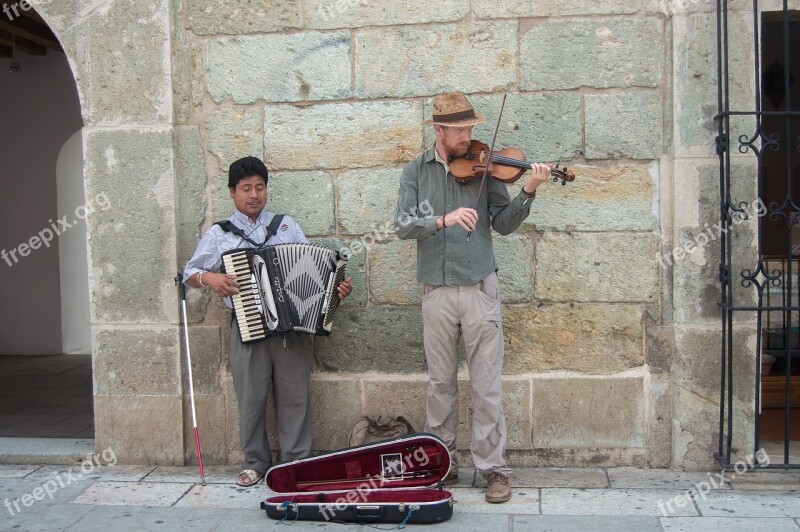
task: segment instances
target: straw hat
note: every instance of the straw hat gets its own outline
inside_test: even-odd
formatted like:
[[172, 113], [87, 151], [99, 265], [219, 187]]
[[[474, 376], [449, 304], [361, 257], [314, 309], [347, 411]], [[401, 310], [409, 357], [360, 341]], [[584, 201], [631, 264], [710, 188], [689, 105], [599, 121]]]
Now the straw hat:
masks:
[[452, 92], [435, 96], [433, 103], [433, 109], [432, 118], [425, 121], [425, 124], [432, 124], [450, 127], [464, 127], [476, 125], [484, 122], [485, 118], [481, 113], [475, 112], [472, 106], [469, 102], [464, 94], [460, 92]]

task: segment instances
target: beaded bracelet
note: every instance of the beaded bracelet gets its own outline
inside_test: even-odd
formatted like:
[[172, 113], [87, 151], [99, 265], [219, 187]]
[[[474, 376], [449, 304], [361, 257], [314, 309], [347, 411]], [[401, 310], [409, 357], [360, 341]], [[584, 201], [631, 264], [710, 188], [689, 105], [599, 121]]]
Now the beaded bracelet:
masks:
[[208, 287], [202, 283], [202, 277], [205, 272], [203, 271], [201, 271], [198, 275], [198, 282], [201, 288], [202, 287]]

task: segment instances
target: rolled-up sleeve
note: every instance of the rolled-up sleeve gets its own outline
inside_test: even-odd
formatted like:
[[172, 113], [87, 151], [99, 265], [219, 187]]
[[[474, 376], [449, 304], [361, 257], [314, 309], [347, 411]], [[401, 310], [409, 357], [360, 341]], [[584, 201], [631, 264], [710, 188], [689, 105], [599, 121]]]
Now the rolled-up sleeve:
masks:
[[221, 255], [218, 243], [218, 236], [219, 230], [216, 226], [212, 226], [202, 237], [193, 255], [186, 265], [184, 270], [183, 281], [185, 283], [193, 275], [201, 271], [219, 272], [221, 268]]

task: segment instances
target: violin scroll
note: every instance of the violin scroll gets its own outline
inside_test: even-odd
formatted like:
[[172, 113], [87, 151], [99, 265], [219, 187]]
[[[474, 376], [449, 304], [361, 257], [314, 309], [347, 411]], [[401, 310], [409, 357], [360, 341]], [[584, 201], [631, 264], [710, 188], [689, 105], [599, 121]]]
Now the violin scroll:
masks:
[[561, 180], [562, 186], [566, 186], [566, 182], [571, 182], [575, 180], [575, 175], [574, 171], [570, 170], [565, 166], [563, 168], [559, 168], [557, 163], [551, 170], [550, 174], [554, 183]]

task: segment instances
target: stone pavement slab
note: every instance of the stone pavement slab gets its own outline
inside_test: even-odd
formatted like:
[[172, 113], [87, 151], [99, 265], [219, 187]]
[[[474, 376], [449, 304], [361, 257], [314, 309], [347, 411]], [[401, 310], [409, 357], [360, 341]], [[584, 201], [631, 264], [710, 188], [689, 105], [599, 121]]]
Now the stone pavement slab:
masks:
[[691, 532], [711, 530], [723, 530], [727, 532], [799, 532], [800, 528], [794, 520], [787, 518], [739, 518], [717, 517], [661, 517], [661, 524], [665, 532]]
[[0, 501], [4, 505], [10, 505], [14, 510], [7, 510], [12, 513], [30, 512], [32, 507], [40, 505], [67, 502], [86, 489], [91, 484], [83, 482], [77, 482], [69, 483], [64, 479], [62, 488], [57, 482], [49, 482], [46, 487], [43, 482], [38, 480], [29, 480], [25, 478], [0, 478]]
[[187, 508], [170, 508], [167, 512], [163, 508], [153, 507], [117, 506], [113, 507], [95, 507], [66, 530], [78, 532], [83, 531], [145, 532], [193, 532], [214, 530], [223, 517], [219, 511]]
[[42, 466], [27, 476], [26, 479], [44, 481], [60, 477], [65, 478], [74, 478], [85, 481], [115, 481], [134, 482], [144, 479], [156, 466], [138, 466], [132, 465], [100, 466], [86, 462], [84, 466], [78, 465], [69, 467], [65, 466]]
[[209, 484], [205, 486], [195, 485], [177, 502], [176, 507], [214, 508], [237, 509], [247, 510], [260, 508], [260, 503], [268, 497], [275, 495], [263, 484], [247, 487], [241, 487], [234, 484]]
[[86, 505], [56, 504], [40, 504], [12, 516], [7, 513], [5, 508], [1, 508], [0, 527], [0, 532], [57, 532], [65, 530], [77, 522], [95, 507]]
[[[550, 487], [573, 488], [605, 488], [609, 485], [606, 473], [601, 469], [538, 468], [525, 468], [512, 471], [510, 484], [515, 488], [541, 488]], [[475, 487], [486, 488], [486, 481], [482, 475], [478, 474], [475, 481]]]
[[733, 489], [750, 490], [775, 490], [779, 491], [796, 490], [800, 490], [800, 470], [757, 470], [738, 475], [731, 479], [730, 484]]
[[607, 471], [611, 488], [661, 489], [671, 489], [688, 490], [694, 488], [701, 483], [716, 484], [720, 490], [730, 488], [723, 479], [718, 477], [721, 471], [699, 472], [688, 472], [667, 470], [627, 468], [609, 468]]
[[[542, 515], [638, 515], [661, 516], [665, 514], [659, 508], [659, 502], [667, 501], [677, 496], [685, 495], [685, 491], [671, 490], [631, 489], [590, 489], [582, 490], [554, 488], [543, 488], [541, 492]], [[695, 516], [699, 514], [692, 503], [690, 502], [682, 507], [675, 506], [673, 515], [680, 516]]]
[[[145, 482], [161, 482], [200, 483], [200, 476], [198, 466], [175, 467], [165, 466], [157, 466], [144, 479]], [[241, 468], [237, 466], [226, 466], [204, 466], [204, 473], [205, 479], [208, 484], [233, 484]]]
[[512, 489], [512, 499], [508, 502], [501, 504], [494, 504], [485, 502], [485, 494], [483, 490], [458, 488], [449, 490], [453, 495], [455, 500], [454, 513], [472, 513], [507, 514], [511, 513], [518, 514], [540, 514], [539, 499], [538, 489]]
[[32, 473], [43, 466], [39, 465], [12, 465], [0, 464], [0, 478], [21, 478]]
[[733, 490], [726, 492], [712, 492], [707, 494], [705, 499], [701, 497], [695, 497], [695, 502], [703, 516], [738, 517], [787, 517], [796, 518], [800, 517], [800, 494], [792, 492], [771, 491], [767, 492]]
[[80, 495], [71, 501], [76, 504], [105, 505], [156, 506], [172, 506], [177, 502], [192, 488], [192, 484], [166, 483], [144, 483], [99, 481], [91, 485]]
[[661, 532], [661, 527], [657, 518], [650, 516], [551, 516], [547, 515], [529, 516], [522, 516], [514, 515], [513, 520], [513, 528], [515, 532], [529, 530], [539, 532], [562, 531], [601, 532]]

